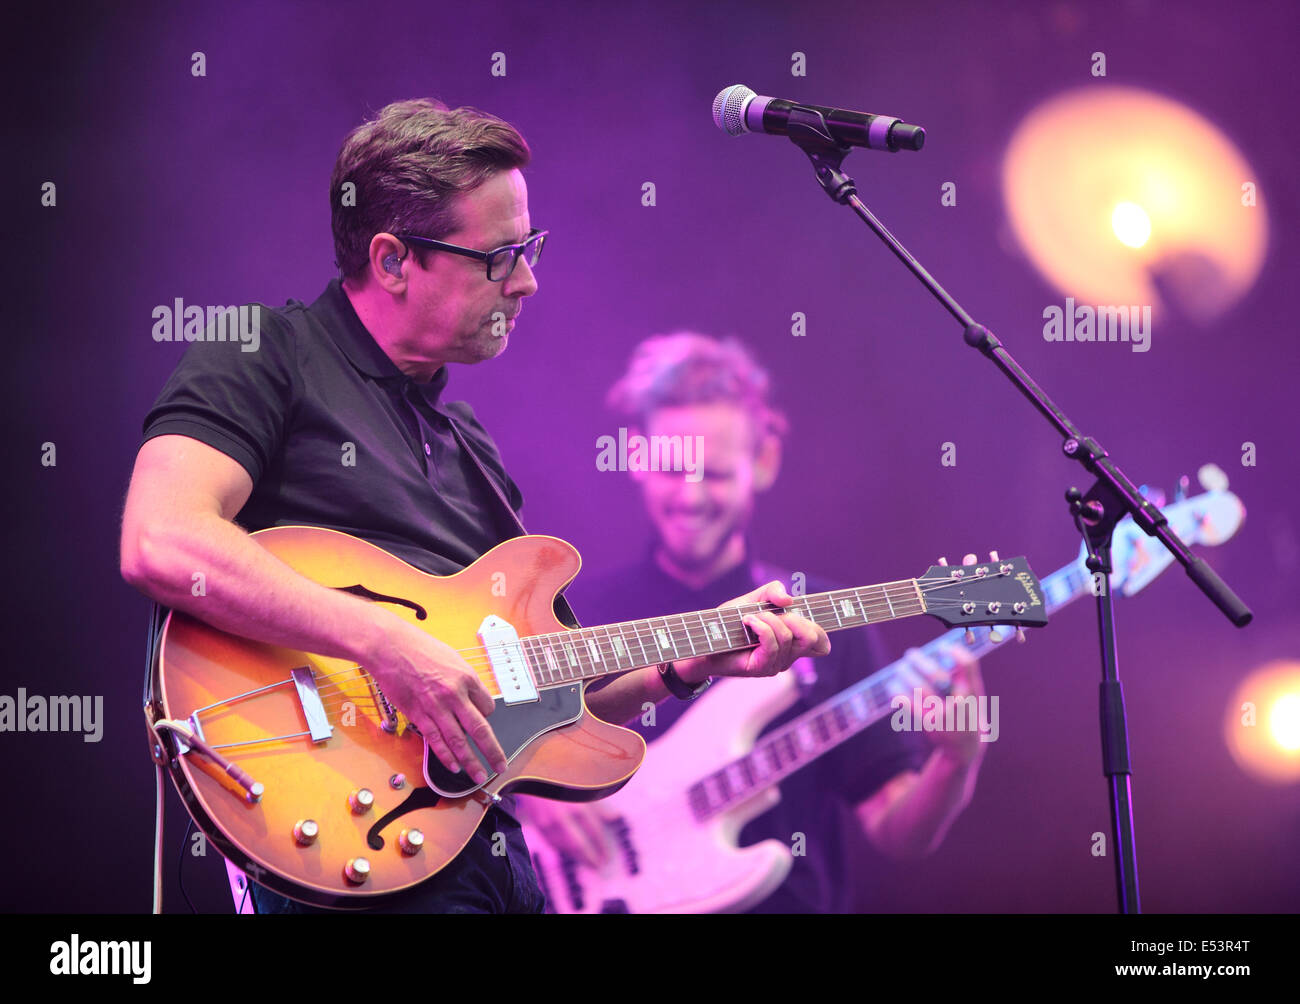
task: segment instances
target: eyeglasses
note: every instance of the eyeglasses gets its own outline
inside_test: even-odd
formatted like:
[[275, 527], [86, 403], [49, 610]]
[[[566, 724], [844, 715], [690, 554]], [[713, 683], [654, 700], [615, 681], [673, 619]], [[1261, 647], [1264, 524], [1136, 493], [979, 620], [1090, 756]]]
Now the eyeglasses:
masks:
[[549, 231], [532, 229], [523, 243], [503, 246], [486, 252], [471, 249], [419, 236], [401, 233], [393, 236], [417, 246], [446, 251], [485, 261], [488, 281], [502, 282], [511, 275], [520, 257], [524, 256], [531, 268], [537, 264]]

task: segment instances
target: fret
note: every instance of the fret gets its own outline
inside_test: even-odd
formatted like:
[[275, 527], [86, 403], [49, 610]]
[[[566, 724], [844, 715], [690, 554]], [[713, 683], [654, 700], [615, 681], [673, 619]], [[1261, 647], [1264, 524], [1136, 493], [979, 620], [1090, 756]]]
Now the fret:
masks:
[[863, 601], [860, 590], [854, 589], [854, 595], [857, 599], [864, 623], [870, 623], [869, 616], [866, 605]]
[[621, 642], [617, 643], [610, 633], [608, 625], [604, 625], [603, 629], [609, 642], [611, 653], [614, 659], [616, 670], [622, 668], [619, 650], [621, 646]]
[[772, 770], [779, 773], [783, 766], [774, 741], [765, 744], [763, 751], [771, 762]]
[[835, 613], [838, 627], [843, 627], [843, 623], [838, 610], [838, 602], [833, 594], [828, 594], [828, 598], [830, 599], [832, 612]]
[[875, 708], [882, 709], [888, 706], [892, 696], [889, 691], [883, 680], [875, 680], [869, 684], [869, 691], [872, 704]]
[[533, 671], [533, 678], [542, 680], [542, 683], [554, 683], [554, 680], [545, 679], [546, 666], [542, 662], [542, 657], [538, 653], [537, 636], [530, 636], [520, 640], [523, 645], [529, 664]]
[[690, 788], [688, 794], [688, 802], [697, 820], [706, 817], [710, 807], [708, 795], [702, 784], [697, 783]]
[[600, 652], [599, 647], [594, 637], [585, 637], [592, 662], [593, 670], [597, 669], [600, 663], [603, 661]]
[[724, 770], [714, 775], [713, 778], [716, 787], [720, 794], [723, 801], [726, 801], [731, 796], [731, 787]]
[[704, 638], [709, 645], [710, 652], [714, 651], [712, 641], [709, 637], [708, 628], [703, 618], [702, 611], [697, 611], [697, 616], [700, 622]]
[[825, 717], [824, 713], [819, 713], [811, 719], [811, 724], [817, 736], [819, 742], [825, 743], [829, 741], [831, 737], [830, 729]]
[[806, 618], [816, 624], [817, 622], [816, 616], [813, 612], [808, 598], [805, 594], [804, 600], [805, 608], [805, 614]]
[[[641, 631], [639, 625], [640, 622], [632, 622], [634, 628], [636, 633], [636, 639], [641, 650], [645, 665], [650, 665], [660, 660], [650, 660], [645, 649], [641, 636]], [[623, 635], [624, 629], [620, 625], [620, 636]]]
[[540, 668], [537, 664], [530, 649], [530, 645], [531, 637], [526, 636], [520, 639], [519, 646], [526, 665], [535, 682], [545, 682], [541, 680]]
[[836, 705], [831, 710], [832, 717], [836, 728], [840, 733], [846, 732], [850, 726], [849, 720], [842, 705]]
[[882, 591], [886, 600], [891, 618], [897, 618], [897, 614], [894, 609], [889, 594], [889, 588], [886, 584]]
[[561, 643], [567, 657], [567, 661], [570, 668], [571, 669], [579, 664], [572, 644], [566, 640]]
[[[737, 607], [738, 626], [741, 631], [743, 643], [749, 643], [758, 641], [757, 635], [750, 630], [743, 620], [744, 614]], [[729, 646], [730, 644], [730, 627], [727, 626], [724, 618], [723, 622], [727, 635]], [[761, 606], [755, 605], [756, 611], [760, 610]]]
[[746, 755], [737, 761], [737, 765], [747, 787], [752, 787], [756, 784], [756, 779], [753, 765], [750, 756]]
[[687, 640], [691, 647], [692, 657], [698, 654], [692, 638], [692, 633], [684, 618], [682, 618], [681, 623]]
[[552, 645], [543, 645], [543, 652], [546, 658], [550, 670], [552, 674], [552, 680], [559, 674], [559, 667], [556, 660]]
[[[681, 658], [681, 655], [677, 648], [675, 640], [672, 636], [671, 628], [668, 625], [666, 618], [660, 618], [664, 625], [664, 629], [657, 629], [656, 633], [661, 651], [670, 647], [672, 648], [674, 654], [674, 658]], [[671, 660], [665, 659], [660, 659], [659, 662], [666, 662]]]
[[799, 752], [791, 734], [787, 733], [780, 740], [788, 754], [790, 761], [796, 763], [799, 759]]
[[569, 632], [563, 637], [572, 670], [579, 679], [588, 675], [588, 667], [584, 659], [584, 651], [582, 643], [583, 633], [580, 628]]
[[[714, 610], [715, 620], [710, 622], [706, 630], [706, 635], [712, 633], [713, 637], [719, 638], [724, 643], [724, 648], [729, 649], [732, 647], [730, 642], [729, 631], [721, 614]], [[710, 639], [710, 646], [712, 650], [712, 642]]]

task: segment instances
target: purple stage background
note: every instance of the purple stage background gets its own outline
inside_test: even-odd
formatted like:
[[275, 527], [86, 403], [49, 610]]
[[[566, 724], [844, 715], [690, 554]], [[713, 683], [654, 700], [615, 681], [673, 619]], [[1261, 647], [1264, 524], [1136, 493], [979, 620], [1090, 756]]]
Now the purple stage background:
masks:
[[[6, 775], [23, 779], [28, 823], [4, 827], [4, 860], [24, 862], [0, 893], [4, 910], [147, 911], [154, 789], [138, 702], [147, 604], [117, 577], [117, 523], [143, 416], [183, 348], [151, 340], [155, 304], [313, 301], [333, 274], [327, 178], [344, 133], [391, 100], [424, 95], [483, 108], [517, 125], [535, 152], [527, 174], [533, 223], [553, 231], [532, 297], [502, 358], [452, 373], [448, 396], [472, 402], [525, 494], [528, 528], [572, 540], [590, 572], [624, 562], [645, 547], [649, 530], [627, 476], [595, 469], [596, 440], [619, 427], [601, 402], [639, 339], [681, 327], [744, 337], [772, 373], [793, 428], [780, 481], [760, 503], [755, 532], [772, 560], [855, 584], [918, 575], [941, 554], [1026, 554], [1041, 576], [1073, 559], [1078, 547], [1061, 495], [1083, 479], [1049, 430], [884, 247], [818, 190], [803, 155], [780, 137], [727, 138], [710, 121], [712, 96], [738, 81], [768, 94], [900, 115], [928, 130], [921, 154], [855, 153], [845, 165], [880, 218], [1134, 478], [1166, 488], [1208, 461], [1222, 466], [1249, 513], [1236, 539], [1201, 553], [1256, 611], [1253, 626], [1235, 630], [1175, 568], [1116, 611], [1132, 738], [1138, 855], [1146, 911], [1293, 911], [1300, 902], [1300, 786], [1267, 786], [1242, 773], [1225, 751], [1221, 723], [1233, 688], [1264, 661], [1300, 658], [1293, 576], [1300, 561], [1293, 379], [1300, 367], [1290, 301], [1296, 272], [1295, 6], [1210, 3], [661, 5], [625, 10], [594, 4], [357, 5], [279, 4], [160, 5], [50, 13], [14, 26], [25, 103], [10, 112], [11, 214], [10, 442], [15, 448], [6, 608], [16, 646], [2, 693], [103, 694], [106, 726], [98, 745], [71, 735], [0, 733]], [[1256, 286], [1214, 326], [1165, 321], [1145, 354], [1117, 344], [1046, 343], [1042, 308], [1064, 300], [1015, 248], [1001, 196], [1001, 154], [1021, 117], [1050, 95], [1091, 83], [1089, 55], [1107, 53], [1107, 83], [1143, 87], [1184, 102], [1227, 132], [1251, 162], [1271, 231], [1268, 258]], [[1000, 696], [1001, 736], [986, 757], [975, 799], [935, 856], [886, 874], [870, 908], [885, 911], [1106, 911], [1114, 908], [1112, 859], [1092, 856], [1093, 833], [1111, 831], [1097, 738], [1097, 644], [1091, 603], [1076, 603], [1024, 645], [1001, 650], [981, 664], [989, 693]], [[187, 862], [187, 885], [201, 910], [229, 910], [216, 855]], [[167, 844], [168, 908], [183, 909], [173, 881], [185, 814], [171, 792]], [[885, 635], [897, 652], [939, 632], [931, 620], [890, 625]], [[57, 183], [57, 208], [39, 205], [41, 184]], [[958, 206], [940, 206], [940, 185], [956, 182]], [[39, 464], [43, 442], [57, 443], [57, 466]], [[942, 443], [957, 444], [957, 466], [940, 466]], [[191, 76], [192, 52], [206, 53], [206, 77]], [[807, 314], [807, 336], [791, 337], [793, 313]], [[791, 76], [794, 51], [807, 54], [807, 76]], [[1256, 443], [1257, 466], [1242, 466], [1242, 443]], [[505, 53], [506, 76], [492, 76], [493, 52]], [[642, 205], [642, 183], [656, 185], [656, 205]], [[582, 577], [569, 593], [582, 617]]]

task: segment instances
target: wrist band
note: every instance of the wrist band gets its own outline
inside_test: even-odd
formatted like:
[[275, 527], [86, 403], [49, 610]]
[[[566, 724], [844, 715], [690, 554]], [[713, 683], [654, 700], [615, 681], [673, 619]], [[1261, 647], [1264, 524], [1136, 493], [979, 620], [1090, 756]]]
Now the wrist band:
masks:
[[678, 675], [672, 662], [659, 664], [658, 669], [661, 679], [669, 693], [673, 696], [684, 701], [692, 700], [710, 686], [712, 681], [711, 677], [693, 686], [687, 683]]

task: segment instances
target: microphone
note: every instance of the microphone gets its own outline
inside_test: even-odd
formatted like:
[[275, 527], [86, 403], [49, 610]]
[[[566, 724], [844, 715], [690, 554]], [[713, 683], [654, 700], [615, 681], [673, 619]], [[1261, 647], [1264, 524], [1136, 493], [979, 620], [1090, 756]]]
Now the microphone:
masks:
[[925, 135], [923, 127], [907, 124], [894, 117], [799, 103], [757, 94], [745, 85], [736, 84], [719, 91], [713, 103], [713, 119], [719, 128], [733, 137], [749, 131], [788, 136], [788, 123], [791, 111], [797, 109], [821, 113], [832, 138], [843, 145], [895, 152], [901, 149], [919, 151], [923, 146]]

